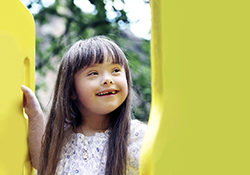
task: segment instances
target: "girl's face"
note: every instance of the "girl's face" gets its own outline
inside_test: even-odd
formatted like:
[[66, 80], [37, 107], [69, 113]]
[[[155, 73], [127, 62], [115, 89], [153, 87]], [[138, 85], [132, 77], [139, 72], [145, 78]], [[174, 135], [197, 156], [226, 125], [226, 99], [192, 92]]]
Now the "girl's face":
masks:
[[128, 90], [126, 77], [124, 68], [120, 65], [108, 61], [104, 61], [103, 64], [94, 64], [86, 68], [80, 70], [76, 73], [74, 77], [75, 93], [72, 97], [77, 100], [81, 112], [83, 116], [101, 115], [106, 115], [113, 111], [117, 108], [123, 103], [126, 98], [128, 94]]

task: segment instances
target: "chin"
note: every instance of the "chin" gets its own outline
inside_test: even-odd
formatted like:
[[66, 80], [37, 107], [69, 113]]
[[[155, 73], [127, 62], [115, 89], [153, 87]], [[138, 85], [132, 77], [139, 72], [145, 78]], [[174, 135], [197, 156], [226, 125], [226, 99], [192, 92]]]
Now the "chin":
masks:
[[117, 107], [118, 106], [112, 107], [109, 106], [109, 108], [105, 108], [104, 110], [100, 110], [100, 111], [103, 115], [107, 115], [110, 114], [115, 111], [115, 110], [119, 108], [119, 106]]

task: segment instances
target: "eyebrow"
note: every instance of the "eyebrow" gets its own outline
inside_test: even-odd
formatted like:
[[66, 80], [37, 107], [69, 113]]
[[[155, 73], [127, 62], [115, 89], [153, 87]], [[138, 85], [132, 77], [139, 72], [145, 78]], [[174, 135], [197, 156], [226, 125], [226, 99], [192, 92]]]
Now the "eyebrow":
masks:
[[[86, 67], [87, 68], [82, 68], [85, 69], [97, 66], [98, 65], [102, 65], [104, 63], [95, 63], [93, 64], [92, 64]], [[122, 65], [118, 63], [110, 62], [110, 65], [118, 65], [122, 66]]]

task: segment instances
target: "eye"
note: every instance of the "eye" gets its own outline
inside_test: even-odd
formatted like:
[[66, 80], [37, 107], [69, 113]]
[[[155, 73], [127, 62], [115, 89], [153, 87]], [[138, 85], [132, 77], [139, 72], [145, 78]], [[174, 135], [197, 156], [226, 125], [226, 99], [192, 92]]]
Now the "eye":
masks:
[[95, 71], [92, 71], [88, 73], [87, 76], [94, 76], [99, 74]]
[[117, 73], [121, 71], [121, 69], [119, 68], [114, 68], [112, 71], [112, 73]]

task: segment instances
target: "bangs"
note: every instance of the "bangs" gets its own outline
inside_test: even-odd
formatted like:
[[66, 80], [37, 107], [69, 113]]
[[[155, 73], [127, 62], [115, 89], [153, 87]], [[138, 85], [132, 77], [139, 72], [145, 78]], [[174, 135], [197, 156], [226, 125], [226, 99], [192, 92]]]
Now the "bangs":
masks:
[[90, 66], [94, 64], [103, 64], [104, 62], [105, 61], [124, 66], [127, 62], [126, 58], [123, 52], [114, 42], [109, 40], [108, 38], [102, 37], [93, 37], [93, 38], [85, 40], [81, 40], [74, 44], [69, 51], [69, 56], [70, 54], [72, 67], [74, 69], [73, 72], [75, 73], [79, 70]]

